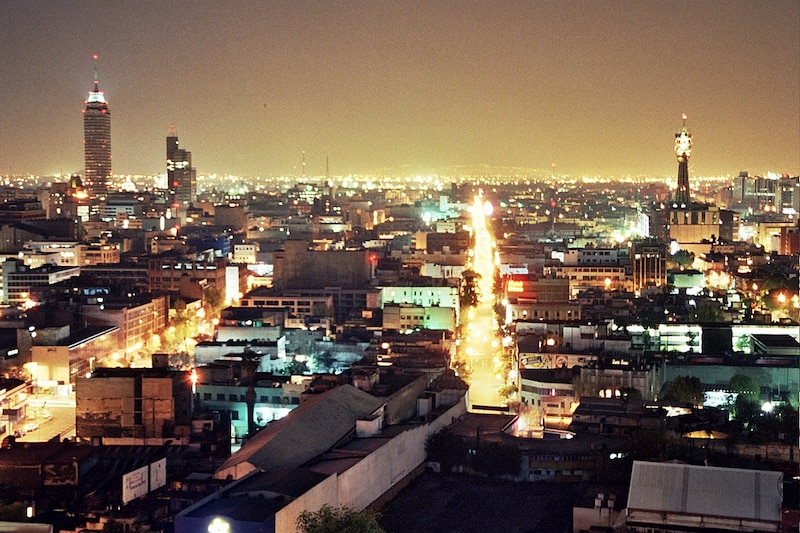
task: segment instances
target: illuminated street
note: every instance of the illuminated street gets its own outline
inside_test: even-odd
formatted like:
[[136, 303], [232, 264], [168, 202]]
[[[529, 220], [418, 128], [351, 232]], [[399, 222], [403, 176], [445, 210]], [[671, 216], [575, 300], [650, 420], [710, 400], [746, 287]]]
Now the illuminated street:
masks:
[[44, 442], [54, 438], [62, 439], [75, 437], [75, 394], [54, 394], [50, 393], [36, 395], [29, 398], [28, 402], [31, 415], [29, 419], [30, 427], [34, 429], [17, 438], [18, 442]]
[[506, 398], [498, 392], [506, 383], [502, 363], [502, 349], [500, 345], [497, 326], [493, 314], [495, 299], [493, 283], [497, 266], [495, 244], [488, 226], [488, 217], [491, 213], [491, 205], [480, 196], [476, 196], [472, 209], [472, 227], [474, 238], [474, 249], [471, 258], [471, 268], [477, 275], [476, 283], [478, 296], [476, 307], [470, 308], [463, 320], [463, 338], [460, 347], [459, 357], [467, 363], [470, 374], [468, 380], [470, 384], [470, 402], [472, 410], [476, 406], [502, 406]]

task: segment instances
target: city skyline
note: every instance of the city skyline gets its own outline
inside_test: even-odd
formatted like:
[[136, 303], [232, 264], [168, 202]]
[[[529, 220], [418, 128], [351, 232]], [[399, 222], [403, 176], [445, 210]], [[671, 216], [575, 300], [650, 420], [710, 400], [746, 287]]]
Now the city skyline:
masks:
[[560, 2], [344, 3], [214, 2], [141, 4], [110, 2], [99, 4], [52, 3], [43, 11], [38, 4], [13, 0], [0, 5], [1, 88], [0, 172], [48, 175], [84, 172], [80, 109], [92, 84], [92, 54], [98, 54], [99, 83], [114, 111], [113, 156], [115, 174], [164, 173], [163, 142], [171, 124], [192, 149], [198, 174], [301, 175], [301, 154], [305, 152], [307, 175], [323, 175], [328, 158], [332, 175], [400, 169], [423, 173], [464, 164], [555, 170], [557, 174], [615, 176], [632, 175], [675, 176], [672, 136], [684, 112], [697, 145], [689, 168], [692, 176], [735, 175], [740, 171], [800, 173], [800, 3], [790, 0], [761, 5], [743, 1], [678, 4], [666, 2], [603, 2], [564, 4]]

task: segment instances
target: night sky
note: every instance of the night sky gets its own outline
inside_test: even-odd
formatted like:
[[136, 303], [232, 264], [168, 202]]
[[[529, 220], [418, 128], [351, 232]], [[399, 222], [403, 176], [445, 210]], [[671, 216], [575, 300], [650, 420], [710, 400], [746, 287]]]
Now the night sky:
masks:
[[799, 0], [639, 1], [323, 1], [61, 1], [1, 0], [0, 11], [0, 173], [43, 174], [83, 172], [82, 108], [93, 81], [92, 55], [97, 53], [100, 84], [111, 107], [114, 174], [151, 174], [164, 172], [165, 137], [172, 123], [200, 174], [297, 175], [305, 150], [308, 175], [323, 175], [328, 155], [331, 174], [451, 172], [456, 164], [549, 169], [554, 162], [558, 174], [615, 177], [626, 175], [675, 176], [673, 141], [684, 111], [695, 142], [691, 175], [800, 173], [800, 4]]

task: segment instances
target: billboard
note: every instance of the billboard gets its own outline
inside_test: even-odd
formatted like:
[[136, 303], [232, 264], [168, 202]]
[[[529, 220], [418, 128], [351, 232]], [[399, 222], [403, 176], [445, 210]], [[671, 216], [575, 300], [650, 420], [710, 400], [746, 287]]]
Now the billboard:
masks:
[[149, 481], [149, 466], [144, 466], [122, 476], [122, 503], [126, 504], [135, 499], [147, 494]]
[[151, 492], [166, 485], [166, 458], [164, 458], [149, 465], [149, 488]]

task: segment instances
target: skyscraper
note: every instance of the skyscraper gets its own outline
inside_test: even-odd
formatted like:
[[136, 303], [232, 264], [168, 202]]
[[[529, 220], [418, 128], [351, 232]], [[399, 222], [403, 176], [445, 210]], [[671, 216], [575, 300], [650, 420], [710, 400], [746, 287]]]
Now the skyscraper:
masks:
[[93, 58], [95, 62], [94, 69], [94, 85], [85, 103], [84, 113], [84, 140], [85, 170], [84, 185], [90, 199], [104, 201], [107, 196], [111, 175], [111, 119], [109, 107], [102, 91], [100, 91], [97, 70], [97, 54]]
[[196, 200], [196, 170], [191, 163], [191, 152], [180, 148], [178, 138], [174, 128], [171, 128], [166, 140], [166, 160], [168, 184], [170, 195], [170, 202], [174, 208], [184, 210]]
[[692, 144], [692, 135], [687, 131], [686, 124], [687, 115], [682, 114], [683, 126], [680, 132], [675, 134], [675, 150], [678, 162], [677, 188], [674, 200], [675, 204], [680, 207], [684, 207], [690, 204], [689, 174], [688, 169], [688, 162], [691, 154]]

